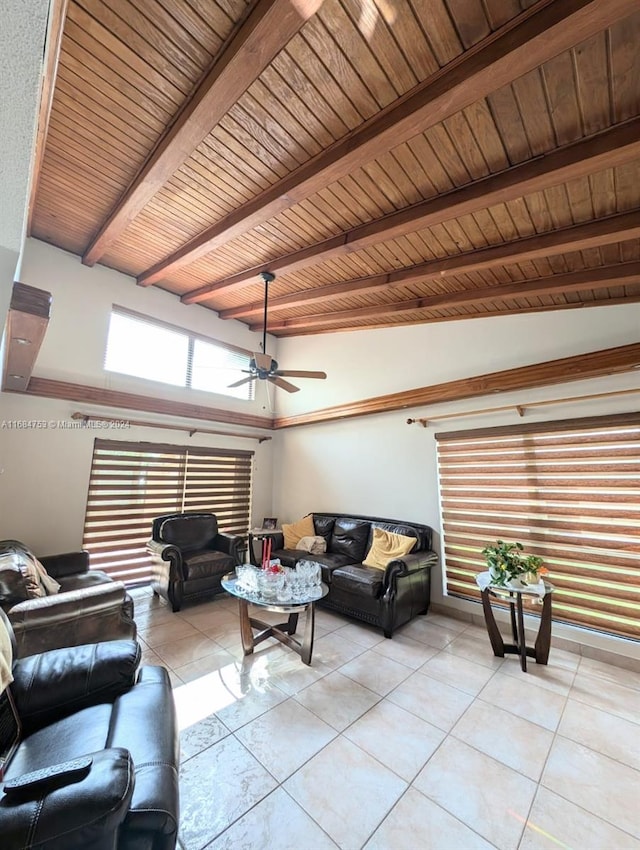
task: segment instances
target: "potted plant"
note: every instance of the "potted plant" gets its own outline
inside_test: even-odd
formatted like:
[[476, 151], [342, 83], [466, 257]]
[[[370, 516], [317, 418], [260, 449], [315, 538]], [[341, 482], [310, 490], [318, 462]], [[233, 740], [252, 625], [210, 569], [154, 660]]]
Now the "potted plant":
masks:
[[521, 581], [525, 584], [536, 584], [539, 580], [539, 576], [548, 572], [543, 566], [543, 559], [535, 555], [525, 555], [523, 545], [519, 542], [507, 542], [498, 539], [494, 544], [487, 545], [482, 551], [488, 566], [492, 583], [503, 586], [516, 579]]

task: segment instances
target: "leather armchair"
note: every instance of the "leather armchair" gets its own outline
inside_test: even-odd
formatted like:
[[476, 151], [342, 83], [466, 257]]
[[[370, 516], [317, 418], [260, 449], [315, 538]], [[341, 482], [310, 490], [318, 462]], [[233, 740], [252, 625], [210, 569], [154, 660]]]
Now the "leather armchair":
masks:
[[7, 769], [5, 781], [18, 780], [26, 774], [86, 757], [89, 767], [78, 776], [68, 772], [44, 781], [40, 786], [0, 793], [0, 836], [3, 850], [168, 850], [176, 847], [179, 812], [178, 772], [179, 752], [177, 722], [168, 674], [162, 667], [143, 667], [137, 672], [141, 652], [135, 640], [105, 642], [51, 651], [15, 661], [10, 688], [22, 726], [21, 741]]
[[151, 585], [154, 593], [166, 599], [174, 612], [179, 611], [183, 601], [224, 592], [220, 582], [224, 574], [232, 570], [243, 561], [244, 542], [242, 537], [223, 533], [218, 530], [217, 518], [213, 513], [186, 512], [160, 516], [153, 521], [152, 537], [146, 545], [152, 561], [152, 578]]
[[[38, 558], [48, 573], [61, 585], [57, 594], [27, 599], [24, 577], [19, 569], [3, 566], [0, 570], [0, 606], [8, 616], [14, 632], [19, 657], [52, 649], [113, 639], [135, 639], [137, 632], [134, 617], [134, 603], [121, 582], [114, 582], [105, 572], [89, 569], [89, 554], [86, 550]], [[0, 541], [0, 554], [12, 554], [29, 553], [28, 548], [17, 540]]]

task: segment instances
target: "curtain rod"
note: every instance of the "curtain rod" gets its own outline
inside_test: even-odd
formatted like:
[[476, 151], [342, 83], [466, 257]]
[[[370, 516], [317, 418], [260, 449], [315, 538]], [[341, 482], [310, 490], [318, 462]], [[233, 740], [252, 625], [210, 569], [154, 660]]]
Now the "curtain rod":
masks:
[[433, 416], [420, 418], [408, 418], [405, 424], [419, 424], [426, 428], [430, 422], [445, 419], [466, 417], [481, 414], [485, 414], [510, 410], [516, 410], [519, 416], [523, 418], [525, 409], [535, 407], [608, 397], [640, 392], [640, 388], [635, 389], [628, 389], [595, 394], [540, 401], [521, 404], [512, 404], [489, 408]]
[[273, 439], [272, 437], [255, 434], [247, 434], [189, 426], [127, 419], [119, 419], [97, 415], [78, 412], [74, 412], [71, 418], [76, 420], [105, 422], [109, 423], [126, 421], [131, 425], [181, 431], [187, 432], [191, 436], [197, 433], [232, 437], [257, 440], [260, 443]]

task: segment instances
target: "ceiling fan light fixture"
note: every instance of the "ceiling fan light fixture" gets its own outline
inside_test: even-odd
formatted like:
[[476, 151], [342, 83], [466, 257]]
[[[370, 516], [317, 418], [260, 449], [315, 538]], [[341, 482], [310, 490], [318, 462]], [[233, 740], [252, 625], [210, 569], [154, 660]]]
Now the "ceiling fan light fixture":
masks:
[[319, 371], [293, 370], [282, 370], [278, 368], [278, 362], [266, 353], [267, 320], [268, 306], [268, 285], [275, 280], [275, 274], [268, 271], [262, 271], [260, 276], [264, 283], [264, 308], [262, 352], [254, 352], [250, 361], [249, 376], [229, 385], [232, 388], [256, 379], [268, 381], [278, 387], [291, 393], [299, 391], [299, 388], [284, 379], [285, 376], [320, 379], [326, 379], [326, 373]]

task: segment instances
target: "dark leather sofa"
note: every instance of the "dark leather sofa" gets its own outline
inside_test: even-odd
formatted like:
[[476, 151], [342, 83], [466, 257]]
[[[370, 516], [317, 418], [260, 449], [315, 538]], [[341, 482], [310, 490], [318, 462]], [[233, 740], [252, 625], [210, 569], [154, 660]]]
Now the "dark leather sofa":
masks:
[[81, 775], [63, 774], [29, 790], [0, 792], [0, 844], [4, 850], [172, 850], [176, 847], [179, 813], [178, 769], [179, 745], [176, 716], [168, 674], [162, 667], [138, 667], [141, 652], [136, 641], [113, 641], [46, 652], [13, 662], [13, 683], [9, 686], [23, 727], [20, 742], [5, 775], [7, 782], [40, 769], [89, 756], [91, 764]]
[[[314, 512], [312, 516], [316, 535], [324, 537], [327, 545], [326, 553], [312, 555], [303, 550], [284, 548], [284, 536], [282, 532], [260, 532], [259, 537], [269, 536], [272, 540], [271, 559], [279, 558], [283, 565], [292, 567], [301, 559], [312, 560], [322, 565], [322, 581], [328, 585], [329, 592], [319, 605], [348, 615], [381, 628], [386, 638], [391, 638], [394, 630], [420, 614], [426, 614], [430, 603], [431, 570], [438, 562], [438, 556], [432, 549], [432, 529], [425, 525], [399, 520], [365, 516]], [[362, 565], [372, 545], [374, 527], [413, 538], [417, 541], [409, 554], [391, 561], [384, 570]], [[249, 552], [254, 552], [253, 541], [250, 536]]]
[[151, 538], [146, 545], [152, 561], [152, 574], [151, 585], [154, 593], [166, 599], [171, 604], [173, 612], [180, 611], [183, 601], [224, 592], [221, 583], [222, 577], [243, 562], [244, 541], [242, 537], [219, 532], [216, 516], [212, 513], [184, 512], [160, 516], [153, 521]]
[[[84, 550], [62, 554], [38, 557], [48, 574], [60, 584], [60, 591], [53, 595], [29, 599], [24, 577], [19, 569], [3, 566], [0, 570], [0, 606], [10, 619], [17, 645], [17, 655], [24, 656], [51, 649], [106, 640], [137, 637], [134, 617], [134, 604], [123, 583], [114, 581], [103, 571], [89, 569], [89, 553]], [[29, 553], [28, 547], [19, 541], [3, 539], [0, 543], [0, 555]]]

